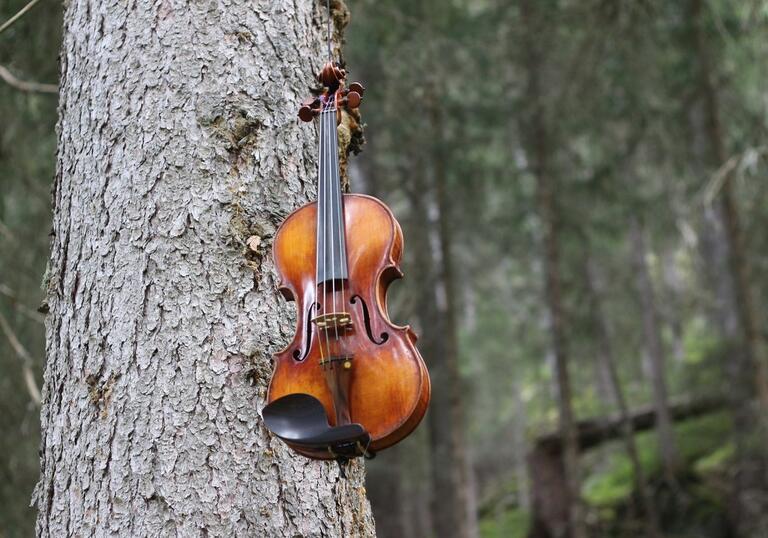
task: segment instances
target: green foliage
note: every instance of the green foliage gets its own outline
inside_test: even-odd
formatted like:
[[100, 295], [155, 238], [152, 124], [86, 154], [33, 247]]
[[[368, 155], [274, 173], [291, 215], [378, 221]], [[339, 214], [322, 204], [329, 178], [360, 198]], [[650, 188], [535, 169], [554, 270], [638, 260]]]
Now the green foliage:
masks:
[[[703, 474], [713, 470], [718, 470], [732, 453], [733, 447], [729, 439], [730, 420], [727, 415], [720, 413], [680, 424], [675, 429], [676, 436], [680, 442], [680, 453], [685, 468]], [[603, 451], [597, 456], [601, 460], [583, 484], [583, 496], [590, 505], [600, 508], [626, 504], [634, 489], [632, 465], [626, 453], [615, 447]], [[636, 435], [639, 456], [646, 475], [659, 480], [661, 475], [661, 464], [655, 434], [646, 432]]]
[[524, 538], [528, 530], [528, 521], [529, 515], [521, 510], [513, 509], [488, 516], [480, 520], [480, 534], [481, 538]]

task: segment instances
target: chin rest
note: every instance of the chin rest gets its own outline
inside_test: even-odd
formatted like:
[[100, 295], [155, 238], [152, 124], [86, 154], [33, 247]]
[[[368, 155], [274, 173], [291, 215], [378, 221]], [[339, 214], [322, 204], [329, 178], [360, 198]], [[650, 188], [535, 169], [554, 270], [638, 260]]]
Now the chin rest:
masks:
[[307, 394], [297, 393], [284, 396], [267, 405], [261, 413], [268, 429], [284, 441], [299, 448], [328, 450], [334, 456], [348, 458], [364, 455], [371, 458], [366, 448], [370, 442], [370, 435], [359, 423], [349, 424], [334, 427], [330, 426], [322, 403], [316, 398]]

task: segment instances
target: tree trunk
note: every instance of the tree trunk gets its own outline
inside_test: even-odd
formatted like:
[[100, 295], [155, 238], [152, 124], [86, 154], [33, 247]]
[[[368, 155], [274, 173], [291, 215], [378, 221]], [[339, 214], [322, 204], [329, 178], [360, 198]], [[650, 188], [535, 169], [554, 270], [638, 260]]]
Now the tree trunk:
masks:
[[451, 443], [454, 463], [458, 477], [457, 487], [459, 523], [458, 536], [473, 538], [478, 537], [477, 518], [477, 503], [475, 497], [473, 471], [467, 448], [464, 413], [462, 402], [463, 387], [459, 370], [459, 343], [455, 299], [457, 294], [454, 270], [454, 257], [452, 245], [454, 232], [451, 228], [452, 219], [447, 187], [445, 140], [441, 112], [434, 102], [432, 120], [437, 135], [438, 144], [433, 155], [433, 166], [438, 218], [438, 239], [440, 267], [436, 283], [441, 289], [437, 292], [445, 299], [437, 303], [445, 326], [442, 335], [445, 347], [442, 359], [447, 373], [448, 390], [450, 391]]
[[325, 13], [319, 3], [231, 2], [227, 4], [137, 3], [105, 6], [72, 0], [65, 13], [52, 248], [48, 278], [47, 363], [42, 414], [41, 478], [36, 491], [39, 536], [374, 536], [373, 521], [363, 488], [363, 465], [354, 462], [343, 480], [336, 465], [300, 458], [266, 431], [259, 416], [271, 370], [270, 357], [293, 335], [292, 307], [279, 298], [269, 246], [276, 228], [287, 214], [314, 195], [316, 168], [316, 130], [295, 120], [296, 109], [322, 60]]
[[429, 366], [433, 389], [430, 409], [428, 415], [431, 480], [430, 513], [435, 536], [455, 537], [459, 525], [457, 491], [458, 479], [452, 455], [450, 404], [446, 370], [442, 361], [445, 346], [441, 338], [442, 326], [437, 307], [437, 292], [434, 282], [436, 271], [434, 255], [429, 230], [432, 225], [427, 202], [429, 195], [427, 184], [422, 176], [423, 168], [416, 175], [412, 192], [410, 197], [414, 219], [413, 233], [411, 237], [416, 265], [421, 268], [425, 283], [420, 289], [416, 306], [420, 329], [419, 347]]
[[513, 378], [511, 386], [512, 398], [515, 411], [512, 418], [511, 433], [511, 445], [513, 449], [513, 465], [515, 473], [515, 478], [518, 485], [517, 505], [525, 512], [529, 512], [532, 504], [530, 493], [530, 479], [529, 470], [526, 464], [526, 456], [528, 449], [528, 445], [526, 437], [527, 417], [528, 412], [522, 396], [521, 384], [517, 382], [516, 378]]
[[650, 493], [640, 459], [634, 436], [634, 432], [628, 407], [619, 377], [616, 359], [614, 355], [610, 328], [602, 307], [595, 271], [591, 257], [587, 257], [585, 265], [586, 288], [590, 312], [597, 327], [597, 340], [599, 348], [598, 354], [620, 417], [622, 437], [628, 457], [632, 465], [634, 486], [641, 504], [642, 516], [647, 538], [656, 538], [660, 536], [658, 525], [658, 512], [654, 501]]
[[[580, 504], [580, 485], [577, 437], [574, 413], [572, 406], [572, 392], [568, 364], [569, 360], [565, 336], [565, 325], [563, 313], [559, 261], [559, 218], [554, 181], [551, 170], [552, 148], [548, 131], [541, 79], [543, 59], [536, 37], [541, 30], [541, 15], [534, 12], [534, 1], [522, 0], [521, 5], [521, 15], [525, 29], [523, 46], [528, 80], [526, 95], [530, 110], [523, 129], [532, 170], [537, 182], [536, 203], [543, 230], [543, 238], [546, 302], [550, 320], [550, 330], [555, 361], [555, 380], [558, 392], [558, 409], [560, 430], [564, 439], [563, 468], [565, 489], [560, 494], [568, 507], [566, 519], [550, 520], [552, 527], [547, 531], [554, 537], [583, 538], [586, 534]], [[544, 508], [543, 503], [550, 502], [534, 495], [533, 499], [534, 513]], [[532, 473], [537, 472], [534, 464]]]
[[682, 364], [685, 359], [684, 332], [683, 301], [682, 299], [685, 295], [683, 275], [677, 265], [675, 257], [676, 253], [675, 249], [668, 248], [660, 255], [664, 285], [664, 293], [666, 300], [662, 303], [666, 305], [664, 319], [671, 330], [672, 344], [672, 356], [675, 364]]
[[441, 250], [439, 232], [434, 229], [440, 226], [429, 217], [435, 210], [435, 192], [427, 178], [425, 157], [417, 156], [417, 172], [414, 176], [409, 197], [412, 205], [413, 226], [410, 238], [413, 245], [414, 265], [420, 267], [425, 285], [420, 287], [416, 306], [420, 329], [419, 347], [429, 366], [433, 389], [430, 410], [428, 415], [431, 479], [431, 491], [430, 508], [435, 536], [450, 538], [465, 538], [467, 534], [462, 488], [462, 462], [457, 459], [459, 436], [454, 419], [454, 403], [453, 376], [450, 370], [447, 331], [444, 278], [441, 266]]
[[377, 534], [378, 538], [404, 538], [406, 534], [402, 506], [403, 500], [408, 497], [403, 490], [403, 480], [401, 474], [401, 466], [400, 445], [389, 449], [387, 455], [387, 465], [373, 466], [367, 469], [368, 483], [366, 487], [376, 520]]
[[636, 287], [642, 313], [643, 337], [649, 363], [653, 396], [653, 404], [657, 414], [657, 434], [664, 475], [669, 484], [675, 484], [675, 478], [680, 462], [669, 411], [668, 393], [666, 381], [665, 358], [660, 325], [654, 290], [646, 260], [647, 248], [643, 230], [637, 216], [630, 215], [630, 247], [632, 251]]

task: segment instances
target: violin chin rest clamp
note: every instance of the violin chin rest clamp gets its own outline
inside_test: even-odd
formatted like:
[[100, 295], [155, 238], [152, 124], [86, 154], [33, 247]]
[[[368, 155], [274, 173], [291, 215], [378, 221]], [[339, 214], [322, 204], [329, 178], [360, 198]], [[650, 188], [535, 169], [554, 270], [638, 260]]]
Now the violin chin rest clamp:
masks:
[[352, 458], [363, 455], [369, 458], [374, 456], [366, 449], [370, 443], [370, 435], [358, 422], [333, 427], [329, 424], [323, 405], [318, 399], [308, 394], [296, 393], [281, 397], [264, 407], [262, 414], [266, 427], [275, 435], [290, 445], [302, 448], [317, 450], [328, 450], [334, 457], [345, 458]]

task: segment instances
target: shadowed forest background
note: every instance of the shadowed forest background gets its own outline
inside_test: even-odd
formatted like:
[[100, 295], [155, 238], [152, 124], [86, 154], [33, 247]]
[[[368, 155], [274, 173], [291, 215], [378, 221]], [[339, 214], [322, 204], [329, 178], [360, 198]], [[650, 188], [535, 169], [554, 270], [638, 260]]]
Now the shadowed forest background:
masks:
[[[362, 110], [367, 142], [361, 155], [351, 160], [351, 189], [376, 195], [392, 207], [406, 234], [405, 281], [395, 285], [389, 301], [394, 321], [413, 323], [434, 384], [428, 417], [412, 437], [367, 464], [367, 491], [380, 537], [549, 537], [570, 522], [574, 538], [651, 536], [711, 538], [768, 536], [768, 469], [765, 450], [768, 433], [768, 352], [764, 305], [768, 296], [768, 145], [768, 3], [764, 0], [549, 0], [347, 1], [352, 16], [343, 50], [351, 80], [362, 80], [367, 89]], [[38, 477], [39, 397], [45, 346], [41, 287], [48, 257], [57, 114], [56, 90], [24, 83], [57, 83], [62, 5], [46, 0], [0, 35], [0, 519], [0, 537], [32, 535], [35, 515], [29, 499]], [[27, 3], [7, 0], [0, 5], [0, 25]]]

